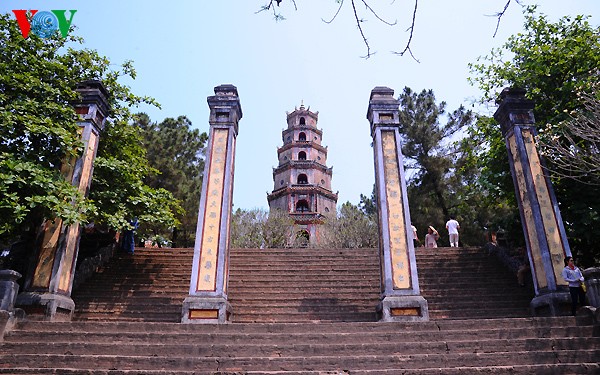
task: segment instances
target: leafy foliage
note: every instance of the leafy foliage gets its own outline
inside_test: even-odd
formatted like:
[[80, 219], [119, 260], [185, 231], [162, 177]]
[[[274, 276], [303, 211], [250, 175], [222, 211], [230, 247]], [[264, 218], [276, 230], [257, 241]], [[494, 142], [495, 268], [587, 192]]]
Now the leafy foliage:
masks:
[[471, 83], [480, 87], [483, 93], [481, 102], [494, 102], [503, 88], [509, 86], [524, 88], [527, 92], [527, 96], [535, 102], [535, 117], [538, 124], [557, 123], [568, 118], [568, 112], [581, 107], [581, 101], [575, 92], [590, 92], [598, 78], [597, 73], [600, 63], [600, 28], [591, 27], [585, 16], [563, 17], [556, 23], [549, 22], [546, 16], [538, 13], [535, 5], [524, 9], [525, 17], [524, 32], [511, 36], [502, 47], [492, 50], [490, 55], [478, 58], [478, 62], [469, 66], [473, 75], [470, 79]]
[[16, 23], [6, 14], [0, 16], [0, 67], [0, 172], [1, 186], [0, 209], [2, 213], [0, 220], [0, 237], [5, 241], [12, 233], [29, 228], [30, 218], [45, 216], [50, 218], [59, 217], [69, 222], [83, 219], [90, 210], [89, 206], [80, 211], [69, 207], [71, 201], [82, 203], [83, 199], [71, 185], [65, 182], [58, 169], [64, 159], [74, 157], [80, 150], [81, 145], [77, 132], [76, 115], [69, 103], [78, 97], [73, 89], [76, 82], [69, 77], [69, 64], [73, 59], [56, 54], [71, 39], [55, 38], [47, 40], [33, 37], [27, 40], [22, 37]]
[[[44, 218], [60, 218], [67, 223], [92, 221], [116, 229], [128, 227], [127, 219], [138, 216], [145, 221], [175, 224], [174, 212], [178, 204], [166, 190], [155, 189], [143, 184], [143, 177], [151, 171], [146, 161], [139, 130], [129, 124], [131, 118], [130, 107], [141, 103], [156, 104], [153, 99], [132, 94], [129, 87], [118, 83], [123, 76], [136, 77], [131, 62], [127, 62], [118, 70], [94, 50], [71, 48], [73, 44], [81, 44], [83, 39], [73, 36], [63, 38], [58, 35], [44, 39], [31, 34], [27, 40], [23, 38], [17, 25], [8, 13], [0, 17], [0, 125], [0, 212], [0, 243], [6, 245], [24, 236], [31, 239]], [[100, 80], [108, 90], [110, 111], [106, 128], [101, 136], [89, 199], [84, 198], [61, 176], [60, 169], [63, 164], [70, 162], [82, 152], [78, 133], [77, 116], [71, 104], [80, 98], [75, 90], [78, 83], [89, 79]]]

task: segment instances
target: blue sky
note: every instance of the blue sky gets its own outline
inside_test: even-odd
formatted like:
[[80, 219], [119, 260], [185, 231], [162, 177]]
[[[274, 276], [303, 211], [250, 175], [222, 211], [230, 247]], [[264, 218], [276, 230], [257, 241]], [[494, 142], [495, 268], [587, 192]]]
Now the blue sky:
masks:
[[[332, 25], [322, 22], [334, 15], [338, 7], [334, 0], [296, 0], [298, 11], [288, 4], [278, 9], [287, 17], [285, 21], [275, 22], [271, 13], [256, 13], [265, 0], [232, 0], [228, 1], [186, 0], [159, 1], [147, 0], [96, 1], [56, 0], [1, 0], [0, 11], [9, 12], [13, 9], [77, 9], [73, 22], [78, 27], [76, 34], [85, 38], [85, 48], [96, 49], [116, 65], [132, 59], [138, 74], [136, 80], [127, 82], [137, 94], [153, 96], [162, 104], [162, 110], [143, 106], [154, 122], [184, 114], [202, 131], [208, 131], [208, 108], [205, 97], [213, 94], [213, 88], [224, 83], [237, 85], [244, 115], [240, 123], [236, 155], [234, 206], [244, 208], [267, 207], [266, 192], [273, 190], [272, 169], [277, 163], [276, 148], [282, 144], [281, 131], [286, 125], [286, 111], [292, 112], [302, 101], [314, 111], [319, 111], [319, 128], [323, 130], [323, 144], [329, 147], [328, 165], [333, 167], [332, 189], [339, 192], [338, 205], [346, 201], [358, 203], [360, 193], [370, 194], [374, 182], [373, 155], [366, 113], [370, 91], [376, 86], [387, 86], [399, 93], [406, 85], [416, 91], [432, 88], [438, 101], [447, 101], [450, 112], [461, 105], [470, 106], [480, 92], [468, 84], [468, 64], [504, 43], [510, 35], [522, 30], [523, 18], [520, 6], [513, 1], [501, 21], [497, 35], [493, 37], [498, 19], [488, 16], [504, 8], [506, 0], [468, 1], [420, 1], [411, 46], [418, 63], [409, 57], [394, 56], [390, 51], [402, 51], [408, 39], [407, 29], [412, 18], [412, 1], [371, 2], [384, 18], [398, 23], [392, 27], [383, 24], [365, 12], [364, 30], [375, 55], [369, 59], [363, 59], [366, 49], [355, 25], [348, 0]], [[554, 0], [534, 1], [522, 0], [522, 4], [541, 3], [539, 9], [553, 21], [564, 15], [589, 14], [593, 25], [599, 25], [600, 0]]]

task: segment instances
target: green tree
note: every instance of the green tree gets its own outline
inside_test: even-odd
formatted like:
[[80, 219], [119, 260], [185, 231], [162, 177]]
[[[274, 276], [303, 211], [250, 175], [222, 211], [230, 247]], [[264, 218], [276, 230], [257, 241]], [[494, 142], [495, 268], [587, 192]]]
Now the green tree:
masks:
[[[490, 55], [479, 58], [477, 62], [470, 65], [472, 75], [471, 82], [482, 90], [482, 102], [494, 101], [502, 89], [507, 86], [520, 87], [526, 89], [528, 98], [535, 102], [534, 115], [540, 128], [541, 152], [549, 157], [549, 167], [573, 252], [585, 264], [592, 264], [600, 258], [600, 246], [590, 238], [590, 230], [600, 225], [600, 198], [590, 190], [588, 185], [569, 178], [555, 168], [558, 155], [553, 155], [544, 149], [553, 140], [558, 139], [561, 145], [568, 141], [562, 129], [569, 124], [570, 114], [581, 111], [585, 104], [580, 93], [592, 94], [596, 99], [598, 94], [593, 87], [597, 84], [600, 65], [600, 28], [591, 26], [586, 16], [564, 17], [554, 23], [550, 22], [545, 15], [537, 13], [536, 7], [526, 7], [524, 31], [511, 37], [501, 48], [492, 50]], [[487, 158], [492, 162], [507, 159], [506, 148], [490, 148]], [[582, 148], [584, 156], [595, 152], [593, 143], [581, 138], [575, 140], [575, 144]], [[501, 190], [510, 184], [496, 181], [488, 181]], [[500, 142], [499, 138], [487, 139], [491, 145]]]
[[[57, 34], [43, 40], [32, 33], [27, 40], [23, 38], [17, 25], [8, 13], [0, 16], [0, 125], [0, 243], [4, 247], [19, 239], [32, 240], [43, 219], [60, 218], [67, 223], [92, 221], [116, 229], [128, 227], [128, 219], [136, 216], [145, 221], [175, 223], [174, 211], [177, 205], [171, 194], [164, 190], [151, 188], [142, 182], [144, 175], [150, 172], [142, 147], [139, 130], [129, 124], [131, 117], [129, 107], [142, 103], [156, 104], [151, 98], [134, 95], [127, 86], [119, 83], [124, 75], [135, 79], [135, 72], [130, 62], [125, 62], [119, 70], [94, 50], [70, 48], [71, 44], [83, 43], [83, 39], [73, 36], [63, 38]], [[89, 200], [83, 197], [59, 174], [62, 162], [81, 154], [81, 144], [77, 130], [77, 117], [71, 103], [79, 99], [76, 90], [77, 83], [90, 79], [100, 80], [108, 90], [110, 110], [106, 128], [101, 137]]]
[[152, 123], [146, 114], [138, 114], [136, 123], [141, 128], [144, 139], [144, 147], [147, 151], [148, 164], [159, 172], [147, 175], [144, 181], [151, 187], [156, 189], [163, 188], [171, 192], [181, 203], [183, 210], [177, 217], [180, 224], [174, 228], [163, 228], [156, 226], [147, 229], [152, 231], [154, 235], [165, 234], [166, 230], [172, 231], [171, 242], [175, 245], [185, 247], [192, 246], [194, 241], [204, 168], [204, 160], [203, 151], [208, 137], [206, 133], [191, 128], [192, 124], [187, 117], [181, 116], [176, 119], [168, 118], [159, 123]]
[[465, 244], [480, 244], [482, 236], [484, 215], [478, 206], [469, 204], [479, 192], [473, 184], [478, 172], [476, 168], [468, 164], [467, 159], [470, 148], [466, 146], [465, 141], [454, 141], [460, 137], [459, 132], [474, 122], [474, 115], [462, 106], [447, 114], [445, 101], [438, 104], [432, 90], [423, 90], [419, 94], [406, 87], [400, 97], [400, 133], [403, 137], [402, 152], [405, 159], [405, 168], [409, 179], [407, 187], [412, 224], [421, 232], [430, 225], [442, 229], [452, 213], [463, 223], [461, 230], [461, 242]]
[[445, 218], [450, 216], [450, 211], [456, 203], [452, 200], [453, 190], [449, 185], [448, 175], [450, 171], [454, 169], [453, 146], [450, 139], [454, 134], [472, 121], [473, 117], [471, 112], [461, 107], [448, 115], [448, 121], [444, 124], [440, 124], [440, 117], [446, 113], [446, 103], [442, 102], [438, 105], [432, 90], [423, 90], [418, 94], [406, 87], [400, 97], [400, 133], [404, 139], [401, 151], [406, 158], [406, 167], [414, 172], [411, 179], [412, 184], [419, 187], [419, 191], [426, 194], [433, 199], [436, 206], [440, 208]]
[[374, 221], [377, 221], [378, 212], [377, 207], [376, 187], [374, 184], [372, 193], [370, 197], [365, 196], [367, 195], [360, 194], [359, 209], [366, 215], [372, 217]]

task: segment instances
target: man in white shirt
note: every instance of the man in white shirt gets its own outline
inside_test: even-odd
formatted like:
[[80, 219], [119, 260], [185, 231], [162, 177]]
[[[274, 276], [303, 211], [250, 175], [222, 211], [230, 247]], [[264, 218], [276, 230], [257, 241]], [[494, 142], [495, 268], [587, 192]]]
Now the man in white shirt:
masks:
[[458, 247], [459, 239], [459, 233], [458, 231], [460, 227], [459, 223], [455, 220], [455, 218], [452, 214], [449, 221], [446, 224], [446, 229], [448, 230], [449, 234], [450, 246], [453, 247]]

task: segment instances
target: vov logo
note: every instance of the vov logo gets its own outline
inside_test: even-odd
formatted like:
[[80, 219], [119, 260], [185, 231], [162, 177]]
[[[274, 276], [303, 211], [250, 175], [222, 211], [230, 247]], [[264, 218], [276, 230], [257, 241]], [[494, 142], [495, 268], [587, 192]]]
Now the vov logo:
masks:
[[[67, 37], [70, 26], [74, 16], [77, 10], [69, 10], [70, 14], [70, 18], [67, 20], [66, 16], [67, 10], [54, 10], [48, 11], [28, 10], [11, 10], [15, 15], [22, 34], [24, 38], [28, 38], [30, 32], [42, 38], [48, 38], [54, 34], [59, 29], [63, 38]], [[28, 13], [31, 18], [30, 20], [28, 17]]]

